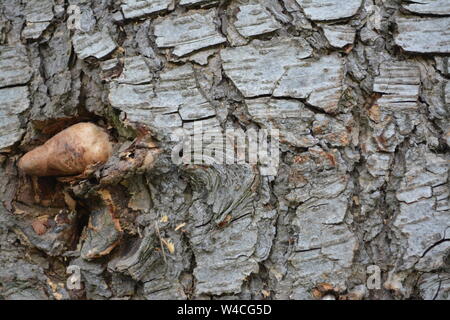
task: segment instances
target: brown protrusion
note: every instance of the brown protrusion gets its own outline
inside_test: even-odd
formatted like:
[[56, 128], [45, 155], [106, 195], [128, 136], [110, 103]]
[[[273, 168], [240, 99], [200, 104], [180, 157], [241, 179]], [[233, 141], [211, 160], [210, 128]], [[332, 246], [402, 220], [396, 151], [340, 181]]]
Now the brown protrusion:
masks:
[[36, 234], [41, 235], [45, 234], [47, 231], [47, 227], [46, 222], [47, 218], [44, 219], [38, 218], [32, 222], [32, 227]]
[[112, 144], [110, 143], [108, 134], [101, 128], [91, 123], [79, 123], [64, 130], [57, 134], [42, 145], [27, 153], [21, 158], [18, 165], [20, 170], [31, 176], [67, 176], [80, 174], [84, 172], [89, 166], [100, 163], [105, 163], [111, 155], [112, 151]]

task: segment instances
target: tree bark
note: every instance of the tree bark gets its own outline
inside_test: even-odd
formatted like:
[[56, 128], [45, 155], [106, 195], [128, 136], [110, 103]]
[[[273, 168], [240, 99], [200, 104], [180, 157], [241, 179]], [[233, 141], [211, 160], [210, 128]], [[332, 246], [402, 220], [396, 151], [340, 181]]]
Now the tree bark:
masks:
[[[448, 0], [425, 1], [380, 0], [98, 0], [3, 0], [0, 4], [0, 278], [0, 299], [323, 299], [450, 299], [450, 224], [448, 167], [450, 139], [449, 111], [450, 101], [450, 5]], [[115, 150], [106, 164], [95, 166], [76, 177], [29, 177], [16, 168], [19, 158], [67, 127], [80, 122], [92, 122], [108, 131]], [[271, 175], [261, 162], [186, 164], [173, 162], [181, 144], [180, 132], [191, 136], [199, 122], [206, 130], [251, 132], [269, 128], [279, 130], [279, 164]]]

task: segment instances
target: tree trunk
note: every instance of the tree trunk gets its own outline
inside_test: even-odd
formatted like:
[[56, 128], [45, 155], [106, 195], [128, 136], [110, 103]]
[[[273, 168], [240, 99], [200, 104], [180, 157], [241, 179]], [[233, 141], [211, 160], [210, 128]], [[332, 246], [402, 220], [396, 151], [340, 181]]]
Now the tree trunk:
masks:
[[[448, 0], [425, 1], [377, 0], [94, 0], [2, 0], [0, 4], [0, 197], [0, 299], [439, 299], [450, 299], [450, 226], [448, 165], [450, 140], [449, 110], [450, 100], [450, 5]], [[17, 168], [18, 159], [62, 130], [80, 122], [92, 122], [107, 130], [114, 147], [110, 159], [74, 177], [29, 177]], [[191, 154], [183, 143], [201, 123], [203, 130], [224, 135], [233, 129], [247, 137], [247, 159], [221, 164], [219, 148], [233, 152], [243, 146], [202, 138], [203, 144], [216, 151], [211, 162], [186, 162]], [[266, 163], [252, 161], [251, 136], [265, 131], [280, 137], [271, 141], [272, 150]], [[48, 162], [55, 158], [55, 153], [48, 153]]]

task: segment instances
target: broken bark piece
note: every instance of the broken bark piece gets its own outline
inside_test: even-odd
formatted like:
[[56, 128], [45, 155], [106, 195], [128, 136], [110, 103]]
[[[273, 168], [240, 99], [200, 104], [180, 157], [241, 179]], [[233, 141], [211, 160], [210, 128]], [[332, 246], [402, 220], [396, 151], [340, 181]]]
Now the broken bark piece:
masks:
[[132, 57], [126, 57], [123, 62], [123, 69], [119, 77], [115, 80], [120, 83], [133, 84], [140, 84], [149, 83], [152, 79], [152, 75], [148, 66], [149, 64], [148, 59], [142, 56], [136, 56]]
[[406, 101], [411, 101], [416, 102], [419, 93], [420, 77], [420, 71], [418, 67], [411, 63], [403, 62], [391, 62], [391, 63], [380, 64], [379, 76], [376, 77], [374, 81], [374, 86], [373, 90], [380, 93], [393, 95], [392, 94], [398, 95], [398, 99], [402, 98]]
[[19, 141], [22, 136], [24, 132], [20, 127], [21, 126], [19, 118], [17, 116], [11, 115], [10, 116], [0, 115], [0, 133], [1, 131], [0, 140], [0, 148], [8, 147]]
[[324, 34], [331, 46], [338, 48], [342, 48], [353, 43], [355, 39], [355, 34], [356, 32], [354, 28], [348, 25], [323, 25], [322, 27]]
[[29, 175], [36, 176], [64, 176], [80, 174], [84, 172], [89, 166], [106, 162], [112, 153], [112, 144], [110, 143], [108, 134], [101, 128], [91, 123], [79, 123], [62, 131], [50, 139], [43, 145], [38, 147], [24, 155], [20, 160], [18, 165], [20, 170]]
[[395, 37], [395, 43], [406, 51], [420, 53], [450, 53], [450, 40], [448, 35], [448, 31], [450, 26], [450, 17], [428, 17], [404, 16], [400, 16], [395, 20], [398, 28], [398, 33]]
[[403, 1], [404, 3], [402, 4], [403, 8], [407, 10], [416, 14], [429, 15], [450, 15], [450, 2], [447, 0], [411, 0], [409, 1]]
[[292, 299], [311, 299], [311, 295], [322, 298], [323, 294], [319, 289], [311, 291], [317, 284], [327, 282], [326, 288], [345, 288], [346, 282], [341, 280], [351, 275], [351, 268], [353, 259], [358, 247], [358, 242], [346, 220], [353, 190], [351, 179], [337, 151], [325, 152], [320, 147], [316, 146], [290, 160], [278, 171], [275, 193], [286, 194], [285, 189], [288, 193], [284, 196], [290, 206], [297, 208], [294, 218], [287, 222], [291, 231], [290, 246], [292, 248], [288, 258], [288, 270], [285, 278], [279, 280], [281, 286], [287, 285], [292, 289], [286, 297]]
[[445, 84], [444, 93], [444, 99], [446, 104], [450, 104], [450, 82], [448, 82]]
[[110, 81], [118, 77], [122, 74], [124, 66], [122, 61], [117, 58], [113, 58], [115, 59], [106, 60], [100, 63], [101, 75], [101, 79], [105, 81]]
[[210, 49], [207, 49], [194, 53], [183, 59], [183, 61], [190, 61], [203, 66], [207, 65], [208, 63], [209, 58], [218, 52], [218, 50], [214, 48]]
[[249, 37], [261, 34], [272, 32], [280, 28], [280, 25], [270, 13], [262, 5], [258, 4], [239, 6], [239, 11], [236, 16], [236, 21], [234, 25], [240, 34], [245, 37]]
[[25, 13], [26, 11], [26, 23], [25, 27], [22, 32], [22, 36], [26, 38], [34, 39], [38, 39], [42, 33], [50, 24], [54, 16], [53, 11], [53, 1], [49, 0], [31, 0], [26, 2]]
[[274, 97], [288, 97], [305, 99], [310, 104], [323, 110], [328, 113], [335, 112], [338, 108], [338, 103], [341, 97], [343, 88], [344, 72], [344, 61], [337, 55], [322, 56], [318, 61], [306, 61], [293, 66], [289, 66], [277, 85], [273, 93]]
[[17, 115], [22, 112], [28, 109], [30, 104], [29, 97], [29, 92], [27, 86], [19, 86], [17, 87], [9, 87], [0, 89], [0, 148], [11, 146], [19, 140], [23, 133], [23, 131], [20, 127], [20, 122]]
[[216, 16], [216, 9], [196, 11], [195, 13], [189, 12], [185, 14], [177, 16], [171, 16], [159, 19], [155, 22], [154, 33], [156, 37], [156, 43], [159, 48], [174, 48], [173, 54], [180, 57], [200, 49], [226, 42], [226, 40], [218, 31], [214, 20]]
[[156, 106], [178, 109], [180, 115], [183, 120], [193, 120], [205, 118], [215, 115], [215, 111], [206, 98], [201, 94], [200, 89], [197, 85], [195, 71], [191, 65], [185, 65], [162, 73], [160, 82], [155, 89], [156, 96], [151, 102]]
[[259, 98], [255, 99], [250, 99], [246, 100], [247, 108], [249, 113], [254, 120], [269, 129], [276, 129], [280, 130], [280, 138], [281, 142], [285, 142], [298, 147], [309, 147], [316, 144], [320, 141], [312, 136], [310, 129], [314, 120], [314, 113], [305, 107], [301, 102], [292, 100], [284, 99]]
[[162, 12], [167, 10], [172, 3], [172, 0], [125, 0], [121, 7], [125, 18], [130, 19], [141, 17], [149, 14]]
[[268, 41], [253, 40], [249, 45], [240, 47], [223, 49], [220, 53], [223, 63], [223, 67], [226, 74], [230, 78], [245, 97], [254, 97], [264, 95], [272, 94], [278, 81], [282, 78], [286, 71], [285, 68], [289, 66], [301, 65], [302, 59], [309, 57], [312, 53], [312, 49], [308, 43], [302, 38], [296, 38], [292, 39], [279, 39]]
[[117, 46], [108, 33], [104, 32], [98, 32], [93, 34], [83, 33], [77, 33], [72, 37], [72, 41], [75, 51], [80, 59], [85, 59], [89, 57], [94, 57], [98, 59], [104, 58], [115, 50]]
[[158, 156], [161, 152], [161, 150], [157, 148], [145, 149], [141, 147], [130, 152], [124, 152], [124, 154], [112, 156], [101, 172], [101, 185], [110, 185], [116, 183], [133, 174], [139, 171], [145, 171], [151, 169]]
[[117, 257], [111, 260], [108, 265], [108, 269], [119, 272], [122, 272], [130, 276], [136, 280], [145, 280], [149, 270], [162, 261], [160, 253], [153, 251], [159, 242], [155, 231], [150, 231], [149, 229], [145, 229], [143, 237], [139, 238], [134, 242], [131, 243], [130, 248]]
[[402, 135], [406, 135], [413, 130], [415, 125], [419, 124], [418, 111], [418, 103], [420, 84], [420, 70], [418, 66], [412, 63], [399, 61], [381, 64], [379, 70], [379, 75], [374, 80], [373, 91], [383, 94], [370, 109], [369, 114], [375, 123], [371, 123], [375, 131], [375, 136], [378, 137], [378, 148], [383, 151], [394, 151], [396, 146], [402, 138], [396, 135], [397, 132]]
[[120, 240], [122, 233], [118, 219], [113, 217], [113, 212], [106, 205], [96, 209], [91, 213], [87, 230], [87, 235], [81, 250], [81, 258], [88, 260], [101, 257], [107, 255], [116, 247]]
[[15, 87], [11, 87], [5, 88], [0, 89], [0, 114], [9, 115], [18, 114], [28, 109], [30, 103], [29, 98], [29, 92], [27, 86], [19, 86]]
[[187, 63], [186, 65], [163, 71], [160, 75], [160, 80], [156, 85], [148, 84], [135, 85], [133, 84], [122, 84], [112, 83], [110, 89], [109, 100], [112, 106], [126, 112], [129, 120], [142, 123], [148, 124], [164, 130], [170, 130], [170, 128], [182, 126], [182, 120], [196, 120], [206, 118], [215, 115], [215, 110], [208, 101], [202, 94], [198, 88], [193, 67]]
[[421, 294], [424, 300], [447, 300], [450, 293], [450, 280], [447, 272], [443, 271], [438, 273], [425, 273], [420, 277], [419, 286]]
[[254, 195], [260, 184], [260, 177], [252, 170], [251, 166], [246, 165], [212, 166], [207, 168], [195, 167], [189, 168], [185, 173], [194, 181], [195, 197], [199, 196], [207, 190], [205, 203], [196, 200], [189, 211], [189, 225], [197, 226], [191, 229], [191, 244], [198, 263], [194, 270], [194, 275], [197, 280], [196, 289], [197, 294], [212, 294], [219, 295], [226, 293], [238, 292], [245, 278], [258, 270], [258, 262], [266, 256], [270, 247], [271, 230], [270, 225], [265, 227], [269, 231], [266, 235], [269, 239], [258, 237], [258, 227], [264, 228], [264, 222], [273, 218], [271, 214], [259, 208]]
[[335, 288], [332, 284], [323, 282], [325, 283], [320, 283], [312, 290], [312, 294], [315, 298], [325, 300], [335, 300], [335, 296], [338, 292], [337, 288]]
[[[77, 237], [79, 220], [76, 212], [70, 212], [60, 207], [39, 205], [31, 204], [25, 204], [18, 201], [13, 204], [15, 219], [14, 225], [26, 241], [44, 252], [52, 256], [61, 254], [66, 250], [72, 248]], [[55, 205], [57, 200], [50, 204]], [[22, 194], [20, 200], [24, 199]]]
[[[105, 270], [105, 266], [101, 262], [93, 261], [87, 261], [79, 257], [71, 261], [69, 268], [73, 266], [80, 271], [82, 279], [80, 287], [81, 287], [81, 290], [76, 289], [71, 291], [71, 293], [83, 290], [87, 299], [95, 300], [96, 299], [106, 299], [111, 298], [112, 294], [110, 287], [102, 276]], [[81, 299], [81, 297], [76, 298]]]
[[0, 46], [0, 87], [4, 87], [9, 86], [18, 85], [27, 83], [32, 77], [32, 71], [29, 64], [28, 59], [25, 53], [17, 47], [7, 46]]
[[362, 0], [348, 0], [344, 1], [340, 0], [296, 0], [297, 2], [302, 8], [305, 13], [306, 17], [312, 20], [317, 21], [335, 20], [349, 18], [356, 14], [358, 10], [362, 4]]
[[[412, 148], [406, 152], [406, 171], [395, 197], [400, 201], [399, 214], [395, 217], [393, 226], [401, 232], [408, 244], [407, 249], [403, 256], [402, 263], [398, 268], [409, 268], [416, 265], [425, 255], [427, 259], [436, 260], [438, 269], [445, 265], [444, 259], [440, 258], [441, 253], [437, 250], [429, 250], [442, 239], [445, 239], [449, 224], [448, 219], [448, 196], [449, 188], [446, 184], [448, 176], [448, 162], [442, 155], [437, 155], [422, 147]], [[446, 206], [440, 206], [441, 202]], [[423, 269], [423, 265], [418, 265]]]
[[[341, 279], [351, 274], [350, 270], [355, 252], [358, 246], [357, 240], [351, 232], [348, 226], [344, 222], [345, 213], [347, 209], [347, 196], [339, 196], [339, 198], [323, 200], [318, 199], [316, 200], [311, 199], [303, 204], [298, 208], [296, 217], [293, 224], [297, 231], [297, 243], [289, 259], [292, 270], [289, 271], [290, 276], [283, 281], [295, 283], [291, 299], [310, 299], [310, 293], [306, 291], [307, 284], [316, 281], [322, 281], [325, 279], [335, 286], [345, 286], [345, 284]], [[316, 267], [320, 265], [320, 269]]]
[[351, 137], [350, 135], [351, 129], [354, 124], [351, 117], [348, 117], [344, 119], [337, 119], [333, 117], [319, 113], [315, 114], [315, 119], [312, 126], [312, 131], [313, 135], [317, 138], [325, 141], [333, 146], [340, 147], [344, 147], [349, 145], [351, 141]]

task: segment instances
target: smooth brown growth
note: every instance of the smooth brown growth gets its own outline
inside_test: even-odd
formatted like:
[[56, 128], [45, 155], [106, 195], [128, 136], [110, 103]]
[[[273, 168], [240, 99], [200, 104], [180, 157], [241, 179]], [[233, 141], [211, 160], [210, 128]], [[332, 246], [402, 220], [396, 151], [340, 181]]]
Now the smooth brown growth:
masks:
[[82, 173], [90, 166], [105, 163], [112, 153], [112, 145], [106, 132], [101, 128], [91, 123], [78, 123], [64, 130], [57, 134], [42, 145], [27, 153], [21, 158], [18, 165], [20, 170], [31, 176], [64, 176], [77, 175]]

